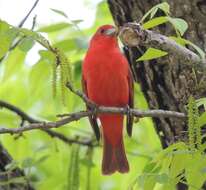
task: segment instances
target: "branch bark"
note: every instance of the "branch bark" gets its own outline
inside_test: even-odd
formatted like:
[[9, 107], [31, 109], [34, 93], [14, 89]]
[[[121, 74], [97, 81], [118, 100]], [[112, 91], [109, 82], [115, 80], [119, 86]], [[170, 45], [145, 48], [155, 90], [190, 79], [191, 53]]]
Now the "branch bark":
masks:
[[151, 47], [159, 49], [163, 51], [165, 51], [173, 55], [178, 59], [181, 59], [183, 63], [194, 66], [198, 66], [204, 68], [205, 70], [206, 66], [206, 62], [205, 59], [201, 59], [198, 55], [193, 52], [185, 47], [180, 45], [170, 38], [164, 35], [162, 35], [153, 31], [144, 29], [138, 24], [134, 22], [132, 22], [124, 24], [121, 28], [120, 26], [120, 30], [119, 34], [121, 39], [124, 44], [130, 47], [135, 47], [140, 46]]
[[[17, 114], [22, 120], [21, 124], [21, 128], [23, 128], [23, 124], [25, 120], [31, 124], [41, 124], [46, 122], [35, 119], [29, 115], [19, 108], [7, 102], [0, 100], [0, 108], [5, 108]], [[96, 145], [93, 139], [77, 140], [77, 138], [74, 139], [72, 138], [67, 137], [64, 135], [55, 131], [45, 128], [47, 129], [40, 129], [42, 130], [47, 133], [47, 134], [53, 138], [57, 138], [68, 144], [77, 143], [75, 144], [80, 144], [88, 146], [94, 146]], [[1, 127], [0, 129], [2, 129]]]
[[42, 122], [32, 123], [22, 127], [18, 128], [0, 128], [0, 134], [8, 133], [13, 134], [18, 134], [23, 132], [32, 130], [37, 129], [44, 130], [46, 129], [57, 128], [69, 123], [76, 121], [82, 118], [87, 117], [93, 114], [105, 113], [116, 114], [120, 114], [124, 115], [131, 114], [135, 117], [161, 117], [163, 118], [174, 117], [181, 120], [185, 120], [187, 116], [183, 113], [171, 111], [159, 110], [151, 110], [145, 111], [141, 110], [124, 108], [114, 107], [108, 107], [100, 106], [98, 107], [97, 107], [91, 111], [82, 111], [68, 114], [68, 116], [55, 122]]

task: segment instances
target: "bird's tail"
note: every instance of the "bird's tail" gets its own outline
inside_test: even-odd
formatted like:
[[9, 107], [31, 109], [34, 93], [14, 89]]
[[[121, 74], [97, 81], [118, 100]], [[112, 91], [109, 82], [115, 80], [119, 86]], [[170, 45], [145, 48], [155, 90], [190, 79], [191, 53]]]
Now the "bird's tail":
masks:
[[119, 143], [115, 146], [114, 146], [108, 141], [106, 137], [104, 139], [103, 159], [102, 164], [102, 173], [105, 175], [109, 175], [117, 171], [121, 173], [125, 173], [129, 171], [129, 165], [127, 160], [123, 143], [123, 139], [121, 138]]
[[124, 146], [122, 133], [123, 125], [123, 116], [111, 116], [107, 115], [107, 116], [100, 117], [101, 123], [102, 123], [104, 140], [103, 156], [102, 167], [102, 173], [105, 175], [109, 175], [117, 171], [121, 173], [125, 173], [129, 171], [129, 166], [125, 152]]

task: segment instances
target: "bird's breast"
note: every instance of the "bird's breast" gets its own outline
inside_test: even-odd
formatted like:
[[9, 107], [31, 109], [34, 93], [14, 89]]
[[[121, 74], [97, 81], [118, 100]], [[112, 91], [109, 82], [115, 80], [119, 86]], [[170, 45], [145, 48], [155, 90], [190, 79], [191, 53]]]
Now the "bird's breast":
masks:
[[104, 58], [100, 56], [99, 59], [92, 60], [90, 61], [94, 61], [88, 65], [87, 70], [87, 77], [86, 75], [87, 81], [87, 86], [88, 94], [89, 98], [99, 105], [110, 106], [123, 106], [127, 105], [128, 101], [129, 93], [127, 77], [127, 69], [124, 64], [122, 64], [117, 60], [113, 57], [108, 56]]

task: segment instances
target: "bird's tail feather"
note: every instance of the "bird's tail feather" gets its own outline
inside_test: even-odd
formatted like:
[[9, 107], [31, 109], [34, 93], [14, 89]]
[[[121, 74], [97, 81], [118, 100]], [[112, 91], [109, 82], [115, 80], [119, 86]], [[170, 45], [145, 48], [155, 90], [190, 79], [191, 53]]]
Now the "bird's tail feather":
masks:
[[116, 146], [115, 144], [115, 146], [110, 143], [107, 138], [107, 137], [104, 136], [104, 145], [103, 154], [102, 169], [102, 173], [105, 175], [110, 175], [116, 171], [120, 172], [121, 173], [125, 173], [129, 171], [129, 165], [127, 160], [123, 143], [123, 139], [121, 136], [120, 141]]

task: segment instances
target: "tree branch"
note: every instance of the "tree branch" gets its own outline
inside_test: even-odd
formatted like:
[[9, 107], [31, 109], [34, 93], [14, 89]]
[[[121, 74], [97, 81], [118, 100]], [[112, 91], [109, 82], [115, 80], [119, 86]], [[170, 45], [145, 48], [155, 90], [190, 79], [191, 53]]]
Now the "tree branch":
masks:
[[203, 67], [206, 68], [206, 64], [205, 59], [202, 59], [196, 54], [190, 50], [178, 44], [173, 40], [163, 35], [156, 33], [152, 31], [143, 29], [139, 24], [135, 23], [128, 23], [121, 27], [120, 30], [119, 35], [121, 39], [124, 44], [130, 47], [133, 47], [141, 45], [143, 46], [157, 48], [161, 50], [165, 51], [176, 56], [178, 58], [183, 61], [183, 63], [190, 65]]
[[65, 143], [69, 144], [73, 144], [73, 143], [85, 146], [94, 147], [98, 146], [99, 145], [97, 141], [96, 143], [96, 140], [91, 138], [92, 139], [85, 139], [87, 138], [80, 140], [77, 139], [79, 138], [71, 138], [67, 137], [64, 135], [55, 131], [48, 129], [43, 129], [46, 133], [52, 137], [57, 138], [61, 140]]
[[[9, 50], [9, 52], [13, 50], [21, 43], [24, 38], [25, 40], [25, 37], [22, 37], [16, 41], [9, 49], [8, 52]], [[36, 14], [33, 18], [31, 30], [33, 31], [35, 27], [36, 23], [36, 18], [37, 18]], [[0, 63], [4, 58], [3, 56], [0, 60]]]
[[75, 89], [70, 82], [67, 82], [66, 85], [67, 88], [72, 92], [81, 98], [86, 104], [92, 108], [94, 108], [98, 106], [97, 104], [96, 104], [87, 97], [85, 93], [84, 95], [84, 93], [80, 91]]
[[15, 113], [19, 116], [20, 116], [22, 120], [27, 121], [30, 123], [39, 123], [42, 121], [33, 118], [19, 108], [11, 104], [4, 101], [0, 100], [0, 108], [5, 108]]
[[[44, 122], [33, 118], [19, 108], [11, 104], [4, 101], [0, 100], [0, 108], [5, 108], [15, 113], [22, 119], [22, 123], [24, 123], [24, 121], [28, 121], [31, 124], [37, 124], [44, 123]], [[45, 128], [47, 129], [40, 129], [42, 130], [46, 132], [46, 133], [52, 137], [57, 138], [68, 144], [77, 143], [75, 144], [80, 144], [88, 146], [97, 146], [94, 143], [93, 139], [80, 140], [69, 138], [62, 134], [52, 130]], [[2, 129], [1, 126], [0, 129]]]
[[11, 134], [16, 134], [31, 130], [38, 129], [44, 130], [46, 129], [57, 128], [70, 123], [74, 121], [76, 121], [82, 118], [87, 117], [93, 114], [104, 113], [114, 114], [118, 114], [127, 115], [129, 111], [133, 116], [138, 117], [174, 117], [180, 119], [186, 119], [186, 115], [183, 113], [171, 111], [159, 110], [153, 110], [143, 111], [141, 110], [124, 108], [110, 107], [98, 106], [95, 110], [91, 111], [82, 111], [69, 114], [68, 115], [68, 116], [55, 122], [48, 122], [32, 123], [27, 125], [20, 128], [0, 128], [0, 134], [8, 133]]

